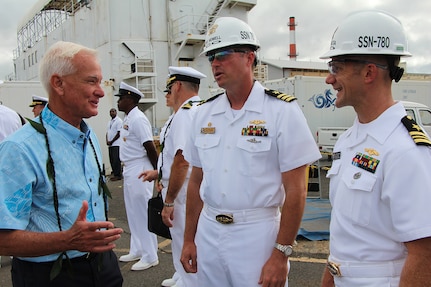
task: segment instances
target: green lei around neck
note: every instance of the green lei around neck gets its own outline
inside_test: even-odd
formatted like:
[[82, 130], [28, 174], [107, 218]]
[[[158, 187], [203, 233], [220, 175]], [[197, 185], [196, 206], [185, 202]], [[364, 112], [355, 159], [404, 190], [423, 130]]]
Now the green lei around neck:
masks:
[[[48, 177], [52, 183], [53, 189], [53, 193], [54, 207], [56, 215], [59, 231], [62, 231], [61, 220], [59, 212], [58, 197], [57, 187], [56, 182], [56, 176], [55, 171], [54, 162], [51, 155], [51, 150], [49, 142], [48, 135], [47, 131], [43, 123], [42, 117], [40, 114], [39, 118], [41, 123], [39, 123], [27, 118], [32, 127], [40, 133], [44, 135], [47, 148], [48, 155], [46, 167]], [[108, 220], [107, 203], [107, 197], [112, 198], [112, 196], [106, 183], [104, 177], [97, 155], [96, 150], [90, 137], [89, 142], [93, 151], [96, 162], [98, 167], [99, 173], [99, 183], [98, 192], [100, 196], [103, 192], [105, 219]], [[55, 277], [57, 277], [62, 269], [63, 260], [63, 256], [65, 257], [67, 266], [66, 268], [71, 276], [73, 275], [72, 265], [66, 251], [63, 251], [58, 257], [53, 266], [50, 273], [50, 278], [51, 282]]]

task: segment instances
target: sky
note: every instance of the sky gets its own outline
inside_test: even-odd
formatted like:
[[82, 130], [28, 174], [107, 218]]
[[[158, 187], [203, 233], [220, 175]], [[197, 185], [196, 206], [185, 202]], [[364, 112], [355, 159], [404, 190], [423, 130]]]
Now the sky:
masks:
[[431, 20], [429, 16], [431, 9], [431, 1], [411, 0], [364, 0], [360, 1], [346, 0], [303, 0], [299, 1], [287, 0], [257, 0], [257, 4], [250, 12], [248, 16], [248, 22], [259, 39], [261, 46], [260, 57], [270, 59], [288, 59], [290, 39], [288, 23], [290, 17], [295, 17], [297, 24], [295, 34], [296, 41], [297, 61], [321, 61], [318, 57], [328, 51], [332, 36], [339, 23], [351, 12], [364, 9], [377, 9], [387, 11], [399, 19], [403, 25], [407, 35], [409, 51], [414, 57], [403, 58], [407, 64], [407, 73], [424, 73], [431, 74]]
[[[290, 39], [288, 23], [290, 17], [295, 17], [297, 25], [295, 34], [298, 57], [297, 61], [321, 61], [318, 57], [328, 50], [332, 35], [340, 21], [351, 12], [362, 9], [380, 9], [391, 13], [401, 21], [407, 33], [409, 51], [414, 56], [410, 58], [405, 58], [408, 73], [424, 73], [431, 74], [431, 19], [429, 15], [431, 8], [431, 1], [415, 0], [364, 0], [360, 1], [346, 0], [257, 0], [257, 4], [250, 12], [247, 20], [260, 41], [261, 47], [259, 57], [263, 59], [288, 59]], [[7, 9], [0, 9], [0, 80], [4, 80], [8, 74], [13, 73], [13, 51], [17, 46], [17, 27], [24, 16], [28, 14], [31, 8], [38, 0], [2, 0], [2, 6]]]

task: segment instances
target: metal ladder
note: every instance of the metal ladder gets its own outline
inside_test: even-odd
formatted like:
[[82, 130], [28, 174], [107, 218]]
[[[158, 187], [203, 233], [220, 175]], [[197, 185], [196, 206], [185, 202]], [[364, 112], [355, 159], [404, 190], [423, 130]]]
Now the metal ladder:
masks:
[[206, 33], [208, 29], [213, 23], [219, 14], [220, 12], [224, 7], [227, 1], [228, 0], [212, 0], [206, 9], [205, 13], [198, 22], [197, 27], [199, 31], [202, 35], [206, 34]]

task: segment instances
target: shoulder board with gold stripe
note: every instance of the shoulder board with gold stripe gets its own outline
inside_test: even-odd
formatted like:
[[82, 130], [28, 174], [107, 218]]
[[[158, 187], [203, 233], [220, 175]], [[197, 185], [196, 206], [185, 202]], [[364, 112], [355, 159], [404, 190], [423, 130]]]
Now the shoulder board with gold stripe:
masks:
[[185, 109], [189, 109], [193, 107], [193, 103], [200, 103], [203, 101], [190, 101], [186, 103], [180, 108]]
[[401, 121], [404, 125], [408, 131], [413, 140], [416, 144], [417, 145], [431, 146], [431, 141], [423, 131], [419, 125], [415, 122], [411, 116], [406, 116], [401, 119]]
[[292, 95], [288, 95], [275, 90], [265, 89], [265, 93], [268, 95], [275, 97], [278, 99], [282, 100], [286, 102], [291, 102], [297, 99], [293, 96]]
[[209, 98], [209, 99], [201, 101], [198, 105], [198, 106], [204, 104], [208, 102], [210, 102], [214, 100], [220, 96], [221, 95], [225, 93], [223, 92], [221, 93], [220, 93], [214, 96]]

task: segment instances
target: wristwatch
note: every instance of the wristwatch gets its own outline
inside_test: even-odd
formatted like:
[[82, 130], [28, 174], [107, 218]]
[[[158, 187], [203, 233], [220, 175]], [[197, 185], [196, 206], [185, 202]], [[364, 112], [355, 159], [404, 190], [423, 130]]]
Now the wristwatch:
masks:
[[284, 254], [286, 256], [284, 257], [288, 257], [293, 253], [293, 249], [292, 245], [284, 245], [277, 243], [275, 243], [274, 248], [278, 250]]
[[164, 206], [167, 207], [174, 207], [175, 203], [174, 202], [170, 203], [164, 202]]

